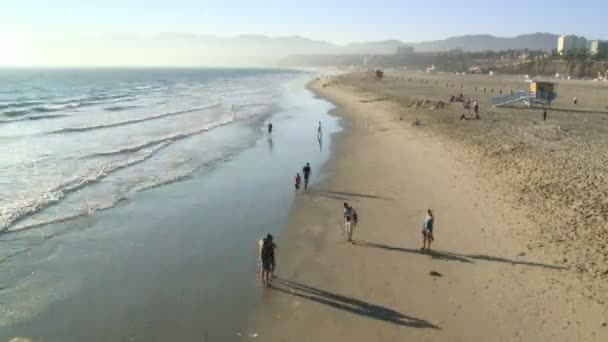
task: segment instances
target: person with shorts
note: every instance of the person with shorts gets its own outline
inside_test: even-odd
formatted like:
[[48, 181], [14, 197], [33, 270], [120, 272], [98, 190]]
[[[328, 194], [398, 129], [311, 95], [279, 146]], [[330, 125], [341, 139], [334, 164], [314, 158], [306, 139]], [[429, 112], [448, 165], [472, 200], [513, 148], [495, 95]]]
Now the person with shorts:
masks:
[[311, 171], [311, 167], [309, 163], [305, 163], [307, 164], [303, 167], [304, 181], [304, 189], [307, 189], [310, 177]]
[[262, 282], [264, 286], [270, 286], [270, 278], [274, 276], [274, 272], [276, 264], [274, 251], [277, 247], [273, 240], [273, 236], [269, 233], [264, 240], [260, 252], [260, 257], [262, 265]]
[[344, 204], [345, 233], [348, 242], [352, 242], [352, 236], [355, 228], [358, 222], [358, 215], [354, 208], [346, 202]]
[[422, 252], [426, 251], [430, 251], [431, 247], [431, 244], [434, 240], [433, 232], [434, 220], [434, 216], [432, 210], [428, 208], [424, 221], [422, 228], [423, 242], [423, 246], [421, 249]]

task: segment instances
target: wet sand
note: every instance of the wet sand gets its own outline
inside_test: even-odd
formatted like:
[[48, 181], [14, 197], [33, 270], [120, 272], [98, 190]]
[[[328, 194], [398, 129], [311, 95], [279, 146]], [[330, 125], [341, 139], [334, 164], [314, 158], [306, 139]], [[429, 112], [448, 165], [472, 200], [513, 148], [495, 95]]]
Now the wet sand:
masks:
[[[427, 97], [431, 101], [445, 100], [451, 90], [439, 90], [422, 81], [419, 86], [409, 85], [406, 72], [379, 82], [367, 73], [318, 80], [310, 85], [316, 93], [337, 105], [336, 115], [343, 118], [345, 131], [337, 136], [333, 157], [326, 168], [329, 178], [298, 197], [280, 248], [278, 276], [272, 288], [267, 290], [255, 314], [250, 317], [249, 330], [265, 341], [405, 341], [603, 341], [608, 339], [607, 310], [597, 298], [588, 295], [590, 281], [583, 281], [576, 267], [544, 247], [543, 226], [529, 214], [522, 202], [516, 206], [519, 187], [513, 189], [511, 172], [499, 173], [494, 168], [503, 164], [482, 161], [484, 156], [472, 141], [489, 128], [463, 129], [459, 125], [476, 125], [474, 121], [459, 122], [461, 110], [450, 105], [442, 111], [411, 105]], [[489, 95], [481, 99], [483, 124], [497, 126], [493, 134], [518, 126], [517, 109], [489, 113]], [[425, 210], [430, 207], [436, 212], [434, 253], [421, 254], [421, 227]], [[359, 212], [360, 221], [351, 246], [341, 234], [343, 201], [349, 201]], [[569, 119], [566, 115], [550, 113], [550, 120]], [[422, 124], [418, 126], [411, 125], [417, 116]], [[436, 76], [456, 79], [455, 75]], [[492, 78], [483, 82], [502, 82]], [[527, 171], [509, 166], [523, 174]], [[501, 117], [506, 124], [496, 124]], [[590, 110], [600, 110], [600, 104]]]

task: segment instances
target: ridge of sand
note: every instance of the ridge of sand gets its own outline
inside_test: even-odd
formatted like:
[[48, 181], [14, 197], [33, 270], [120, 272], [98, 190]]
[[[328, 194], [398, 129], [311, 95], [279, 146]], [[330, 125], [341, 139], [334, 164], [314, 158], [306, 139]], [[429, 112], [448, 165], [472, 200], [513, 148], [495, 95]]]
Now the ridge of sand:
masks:
[[[603, 341], [608, 339], [606, 308], [584, 296], [577, 274], [570, 265], [555, 262], [554, 257], [538, 248], [530, 248], [529, 240], [537, 238], [537, 224], [516, 208], [512, 208], [497, 191], [494, 182], [480, 178], [476, 162], [443, 137], [442, 132], [427, 129], [430, 121], [422, 118], [422, 126], [411, 126], [412, 111], [389, 94], [365, 91], [349, 83], [348, 77], [364, 79], [365, 75], [349, 75], [333, 79], [331, 87], [323, 87], [327, 80], [318, 80], [310, 85], [314, 92], [338, 105], [337, 115], [345, 118], [345, 131], [337, 136], [334, 156], [327, 167], [329, 179], [299, 195], [286, 232], [280, 237], [279, 276], [272, 289], [264, 290], [259, 309], [251, 318], [249, 326], [264, 341], [504, 341]], [[432, 207], [436, 213], [436, 253], [420, 254], [420, 227], [427, 207]], [[355, 245], [346, 243], [341, 233], [343, 201], [350, 201], [360, 214], [361, 222], [355, 233]]]

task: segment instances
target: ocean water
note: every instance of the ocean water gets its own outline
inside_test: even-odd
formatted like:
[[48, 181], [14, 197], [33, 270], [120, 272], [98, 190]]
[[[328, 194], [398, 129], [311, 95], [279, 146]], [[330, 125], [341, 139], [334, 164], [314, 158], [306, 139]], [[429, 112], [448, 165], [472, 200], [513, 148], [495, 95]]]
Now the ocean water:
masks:
[[[279, 109], [275, 105], [280, 84], [295, 76], [293, 72], [265, 70], [34, 70], [0, 71], [0, 192], [0, 231], [15, 231], [33, 228], [107, 209], [143, 190], [177, 181], [216, 161], [224, 159], [250, 146], [261, 133], [257, 126]], [[218, 139], [210, 137], [209, 132], [227, 125], [238, 126], [237, 130]]]
[[[263, 331], [247, 331], [244, 324], [261, 296], [272, 295], [260, 287], [257, 271], [257, 241], [267, 233], [274, 233], [279, 244], [295, 196], [293, 180], [306, 161], [313, 166], [313, 188], [321, 175], [322, 166], [331, 156], [331, 134], [340, 130], [338, 120], [326, 114], [333, 105], [314, 97], [304, 86], [315, 74], [302, 72], [270, 70], [89, 70], [1, 71], [0, 176], [2, 232], [0, 236], [0, 342], [19, 336], [39, 341], [241, 341], [256, 333], [263, 339]], [[317, 140], [317, 121], [323, 121], [323, 140]], [[266, 133], [266, 124], [271, 120], [275, 128], [271, 136]], [[281, 270], [281, 250], [278, 255], [278, 275]]]

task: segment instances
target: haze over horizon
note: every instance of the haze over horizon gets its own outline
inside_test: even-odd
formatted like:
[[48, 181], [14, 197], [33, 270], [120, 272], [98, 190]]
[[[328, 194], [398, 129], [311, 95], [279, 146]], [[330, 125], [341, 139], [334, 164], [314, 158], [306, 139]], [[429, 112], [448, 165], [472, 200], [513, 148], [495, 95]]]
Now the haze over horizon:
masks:
[[[201, 2], [190, 0], [165, 1], [161, 0], [110, 0], [99, 3], [70, 0], [58, 0], [51, 3], [40, 0], [24, 0], [0, 5], [0, 12], [6, 15], [0, 23], [0, 42], [3, 51], [0, 55], [0, 66], [155, 66], [159, 65], [186, 66], [247, 66], [268, 64], [271, 57], [281, 53], [280, 41], [268, 48], [264, 45], [264, 52], [249, 39], [246, 43], [236, 42], [231, 45], [216, 37], [230, 38], [245, 35], [280, 37], [296, 36], [343, 45], [354, 42], [384, 41], [392, 39], [410, 43], [442, 39], [469, 34], [488, 34], [501, 37], [508, 37], [537, 32], [583, 35], [591, 39], [608, 38], [608, 27], [600, 24], [608, 11], [608, 3], [592, 0], [576, 6], [557, 6], [552, 1], [530, 1], [516, 0], [506, 4], [474, 0], [446, 4], [436, 0], [406, 2], [393, 0], [325, 2], [314, 0], [292, 4], [272, 0], [261, 6], [259, 2], [240, 0]], [[296, 46], [296, 42], [284, 42], [292, 45], [288, 52], [316, 53], [323, 47]], [[513, 15], [505, 16], [504, 11], [513, 11]]]

